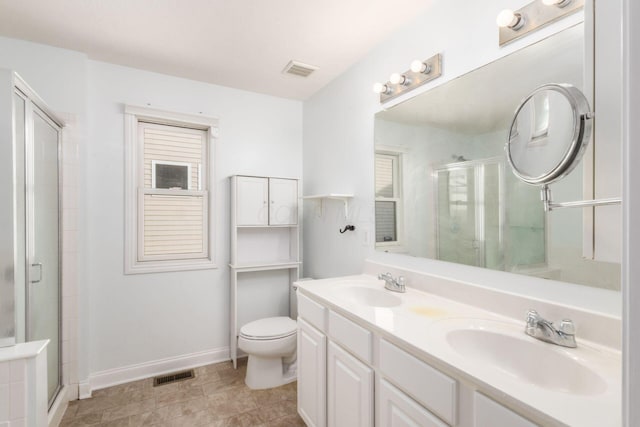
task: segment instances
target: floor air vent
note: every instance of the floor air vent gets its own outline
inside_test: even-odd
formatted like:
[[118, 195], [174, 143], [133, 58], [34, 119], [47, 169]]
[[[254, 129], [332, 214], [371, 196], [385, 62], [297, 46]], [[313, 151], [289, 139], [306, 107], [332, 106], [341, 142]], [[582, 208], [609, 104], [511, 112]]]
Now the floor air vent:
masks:
[[186, 371], [177, 372], [159, 376], [154, 378], [153, 385], [154, 387], [169, 384], [176, 382], [190, 379], [195, 378], [194, 370], [188, 370]]

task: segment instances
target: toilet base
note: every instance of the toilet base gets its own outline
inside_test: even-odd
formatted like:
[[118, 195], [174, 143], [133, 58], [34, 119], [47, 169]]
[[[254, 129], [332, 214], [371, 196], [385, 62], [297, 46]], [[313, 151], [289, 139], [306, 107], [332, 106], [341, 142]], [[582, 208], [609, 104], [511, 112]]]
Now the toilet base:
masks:
[[284, 385], [295, 381], [297, 377], [294, 363], [293, 368], [287, 371], [283, 373], [283, 360], [279, 357], [262, 357], [254, 355], [250, 355], [248, 359], [246, 376], [245, 377], [245, 384], [251, 389], [268, 389]]

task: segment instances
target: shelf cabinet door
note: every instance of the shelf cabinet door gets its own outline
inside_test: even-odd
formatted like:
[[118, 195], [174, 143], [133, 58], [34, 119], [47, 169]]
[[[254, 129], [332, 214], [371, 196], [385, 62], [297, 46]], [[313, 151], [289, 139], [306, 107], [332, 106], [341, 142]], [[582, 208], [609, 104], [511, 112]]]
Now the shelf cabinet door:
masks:
[[328, 376], [327, 380], [328, 422], [328, 427], [369, 427], [373, 426], [374, 396], [373, 380], [374, 376], [372, 369], [348, 353], [333, 342], [329, 342], [328, 351]]
[[298, 349], [297, 353], [298, 363], [298, 377], [297, 384], [298, 412], [308, 427], [326, 427], [326, 336], [303, 320], [298, 318]]
[[236, 203], [236, 220], [238, 226], [249, 226], [254, 225], [259, 226], [264, 225], [268, 225], [268, 210], [269, 182], [268, 178], [238, 176], [237, 178]]
[[377, 397], [377, 404], [379, 417], [377, 423], [378, 427], [447, 427], [447, 425], [422, 406], [385, 380], [381, 380], [380, 385], [376, 393]]
[[298, 217], [298, 196], [297, 181], [292, 179], [269, 178], [269, 196], [270, 200], [269, 217], [269, 225], [296, 225]]

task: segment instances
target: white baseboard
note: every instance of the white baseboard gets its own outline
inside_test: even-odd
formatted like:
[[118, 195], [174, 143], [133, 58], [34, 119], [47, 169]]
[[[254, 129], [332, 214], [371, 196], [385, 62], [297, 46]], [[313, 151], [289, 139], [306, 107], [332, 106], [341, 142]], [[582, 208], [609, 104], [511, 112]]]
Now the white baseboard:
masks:
[[175, 357], [142, 363], [98, 372], [90, 374], [88, 382], [81, 382], [79, 385], [79, 395], [80, 399], [91, 397], [92, 391], [124, 383], [147, 378], [167, 373], [230, 360], [228, 347], [224, 347]]
[[83, 381], [85, 382], [80, 382], [78, 385], [78, 399], [84, 399], [92, 397], [92, 390], [89, 381]]

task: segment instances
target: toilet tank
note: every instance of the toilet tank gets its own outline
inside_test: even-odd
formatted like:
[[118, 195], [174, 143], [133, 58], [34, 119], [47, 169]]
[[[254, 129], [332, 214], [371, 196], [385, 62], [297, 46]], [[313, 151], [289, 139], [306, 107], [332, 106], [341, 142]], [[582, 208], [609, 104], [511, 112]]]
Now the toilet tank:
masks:
[[293, 282], [292, 287], [290, 291], [290, 317], [296, 321], [298, 315], [297, 298], [296, 289], [297, 291], [297, 283], [305, 281], [313, 280], [313, 278], [301, 278]]

